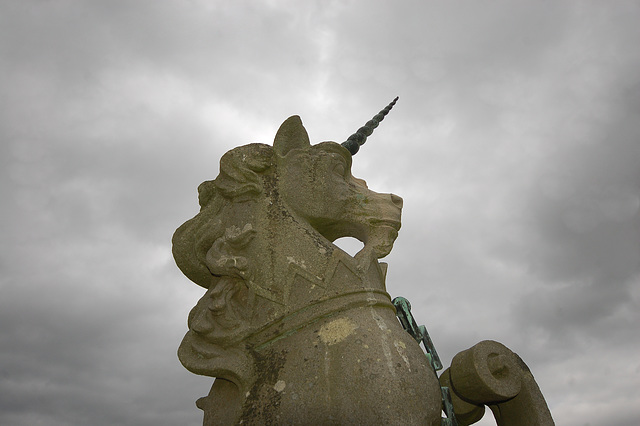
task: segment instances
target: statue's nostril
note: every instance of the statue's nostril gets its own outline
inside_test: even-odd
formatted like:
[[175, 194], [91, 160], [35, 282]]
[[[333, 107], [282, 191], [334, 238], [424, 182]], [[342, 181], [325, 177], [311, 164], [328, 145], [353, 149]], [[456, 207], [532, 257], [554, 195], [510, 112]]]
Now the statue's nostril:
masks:
[[393, 204], [400, 208], [404, 207], [403, 206], [403, 200], [401, 197], [394, 194], [390, 194]]

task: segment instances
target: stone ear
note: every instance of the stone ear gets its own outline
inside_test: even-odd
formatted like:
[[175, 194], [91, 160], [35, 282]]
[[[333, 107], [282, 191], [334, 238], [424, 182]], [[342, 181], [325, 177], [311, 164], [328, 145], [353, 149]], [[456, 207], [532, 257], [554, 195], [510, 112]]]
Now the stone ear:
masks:
[[305, 149], [311, 146], [308, 135], [299, 116], [295, 115], [285, 120], [279, 128], [275, 137], [273, 146], [275, 151], [279, 156], [284, 157], [287, 153], [293, 149]]

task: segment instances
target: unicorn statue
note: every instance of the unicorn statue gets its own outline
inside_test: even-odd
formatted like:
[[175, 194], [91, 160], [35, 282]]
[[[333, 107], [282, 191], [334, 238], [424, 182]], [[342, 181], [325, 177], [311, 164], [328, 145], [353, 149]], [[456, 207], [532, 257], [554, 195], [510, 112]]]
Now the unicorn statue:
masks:
[[[478, 421], [479, 411], [499, 398], [512, 400], [522, 389], [483, 393], [477, 389], [500, 386], [502, 379], [522, 368], [504, 349], [494, 358], [492, 345], [479, 355], [473, 352], [438, 378], [430, 351], [425, 355], [418, 341], [429, 335], [411, 335], [397, 318], [398, 309], [385, 289], [386, 264], [378, 261], [390, 253], [401, 225], [402, 197], [373, 191], [351, 173], [352, 158], [395, 104], [397, 98], [343, 143], [323, 142], [313, 145], [298, 115], [283, 121], [271, 145], [255, 143], [234, 148], [221, 157], [219, 176], [198, 186], [200, 212], [177, 229], [173, 237], [173, 254], [179, 268], [190, 280], [207, 290], [188, 316], [188, 330], [178, 350], [179, 361], [191, 372], [216, 378], [208, 395], [197, 400], [197, 406], [204, 411], [203, 425], [326, 424], [374, 425], [379, 424], [426, 425], [458, 424], [453, 413], [458, 405], [468, 422]], [[353, 257], [332, 243], [340, 237], [355, 237], [365, 246]], [[482, 356], [492, 358], [484, 371], [479, 367]], [[482, 381], [485, 370], [500, 383]]]

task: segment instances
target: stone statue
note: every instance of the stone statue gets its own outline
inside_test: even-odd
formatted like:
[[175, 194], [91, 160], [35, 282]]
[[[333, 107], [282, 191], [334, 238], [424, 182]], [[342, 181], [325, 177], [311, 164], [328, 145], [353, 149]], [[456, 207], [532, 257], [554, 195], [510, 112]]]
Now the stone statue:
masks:
[[[200, 213], [177, 229], [173, 238], [173, 252], [177, 265], [187, 277], [207, 290], [188, 316], [189, 329], [177, 352], [181, 363], [191, 372], [216, 378], [208, 396], [199, 399], [196, 405], [204, 411], [204, 424], [400, 424], [441, 425], [442, 402], [441, 383], [419, 345], [403, 328], [384, 285], [387, 265], [377, 260], [389, 254], [400, 229], [402, 199], [396, 195], [377, 193], [367, 188], [366, 182], [351, 175], [352, 157], [393, 106], [398, 98], [343, 143], [327, 142], [312, 145], [299, 117], [293, 115], [278, 129], [273, 145], [251, 144], [232, 149], [221, 158], [219, 176], [198, 186]], [[353, 258], [331, 242], [344, 236], [355, 237], [365, 245]]]

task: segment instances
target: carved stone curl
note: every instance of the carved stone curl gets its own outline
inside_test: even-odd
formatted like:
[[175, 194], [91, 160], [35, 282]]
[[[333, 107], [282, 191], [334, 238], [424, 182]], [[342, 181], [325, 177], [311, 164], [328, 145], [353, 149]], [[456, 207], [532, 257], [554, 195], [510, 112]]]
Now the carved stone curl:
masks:
[[[180, 361], [191, 372], [216, 378], [209, 394], [196, 403], [204, 412], [204, 424], [403, 424], [440, 425], [441, 395], [439, 383], [420, 347], [401, 327], [385, 286], [386, 265], [377, 261], [390, 252], [400, 227], [402, 198], [369, 190], [365, 182], [352, 176], [350, 151], [333, 141], [312, 145], [299, 117], [293, 116], [282, 124], [272, 145], [252, 144], [235, 148], [221, 157], [219, 177], [199, 185], [200, 212], [177, 230], [172, 241], [175, 261], [186, 276], [208, 290], [189, 314], [188, 331], [178, 351]], [[331, 242], [343, 236], [355, 237], [364, 243], [363, 249], [353, 258]]]
[[471, 348], [459, 353], [453, 358], [451, 366], [441, 374], [440, 384], [450, 388], [455, 414], [459, 425], [470, 425], [480, 420], [484, 414], [484, 405], [489, 405], [499, 426], [543, 426], [554, 425], [550, 412], [535, 380], [529, 369], [519, 356], [500, 343], [493, 341], [482, 341]]

